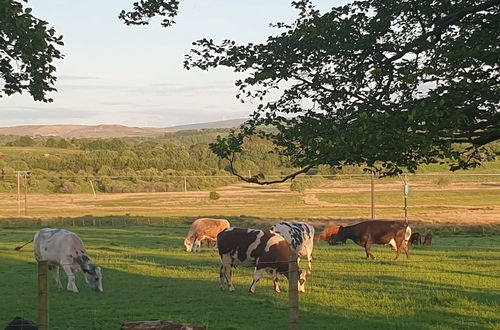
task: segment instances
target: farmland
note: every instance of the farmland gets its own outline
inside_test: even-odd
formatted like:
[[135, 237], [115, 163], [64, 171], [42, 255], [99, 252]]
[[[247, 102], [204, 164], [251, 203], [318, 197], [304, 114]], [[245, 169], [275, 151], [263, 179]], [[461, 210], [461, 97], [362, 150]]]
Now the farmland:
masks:
[[[235, 226], [266, 228], [276, 221], [307, 219], [319, 230], [327, 224], [348, 224], [370, 218], [370, 185], [366, 178], [354, 177], [320, 181], [301, 193], [290, 190], [289, 183], [265, 187], [237, 184], [217, 188], [220, 199], [210, 200], [208, 191], [119, 194], [27, 194], [27, 216], [17, 217], [16, 195], [0, 193], [0, 227], [0, 291], [4, 299], [0, 303], [0, 324], [7, 324], [15, 315], [37, 320], [37, 278], [32, 244], [17, 253], [13, 248], [29, 240], [38, 229], [45, 226], [64, 227], [77, 233], [83, 238], [94, 261], [104, 269], [104, 294], [95, 294], [86, 289], [82, 274], [77, 277], [79, 295], [58, 290], [50, 277], [50, 317], [52, 329], [118, 329], [121, 322], [155, 319], [172, 320], [207, 325], [209, 329], [288, 329], [288, 294], [284, 279], [281, 294], [274, 293], [271, 281], [267, 278], [260, 282], [253, 296], [246, 291], [251, 281], [252, 269], [237, 268], [235, 275], [236, 293], [220, 292], [218, 288], [219, 256], [208, 247], [198, 254], [184, 252], [182, 241], [193, 219], [204, 216], [225, 217]], [[306, 285], [306, 293], [300, 296], [301, 326], [305, 329], [357, 328], [447, 329], [468, 328], [497, 329], [500, 325], [497, 311], [500, 303], [500, 211], [498, 202], [500, 194], [497, 176], [477, 177], [454, 177], [443, 184], [438, 182], [439, 177], [410, 177], [409, 221], [414, 229], [423, 233], [432, 230], [435, 235], [433, 246], [412, 248], [410, 259], [393, 260], [394, 254], [388, 247], [376, 246], [373, 250], [377, 260], [364, 260], [364, 250], [350, 242], [346, 246], [332, 247], [323, 242], [315, 246], [313, 272]], [[385, 179], [375, 183], [377, 219], [403, 219], [401, 179]], [[21, 211], [25, 210], [22, 196]]]
[[[251, 280], [251, 269], [237, 269], [235, 275], [236, 293], [220, 292], [218, 288], [219, 259], [215, 251], [207, 248], [198, 254], [185, 253], [182, 248], [182, 239], [189, 225], [185, 220], [162, 225], [82, 227], [69, 228], [84, 238], [90, 253], [104, 271], [104, 294], [93, 294], [86, 286], [80, 273], [76, 280], [81, 292], [77, 294], [58, 290], [50, 278], [50, 316], [53, 329], [118, 329], [120, 322], [153, 319], [175, 320], [207, 325], [209, 329], [286, 329], [288, 325], [288, 299], [285, 285], [283, 294], [273, 293], [271, 280], [265, 278], [258, 286], [254, 296], [246, 292]], [[365, 260], [363, 249], [352, 244], [333, 248], [324, 243], [316, 246], [314, 272], [306, 285], [307, 292], [300, 297], [302, 328], [307, 329], [330, 329], [334, 323], [337, 329], [370, 328], [382, 329], [393, 328], [416, 329], [498, 328], [499, 324], [498, 309], [500, 302], [500, 252], [498, 236], [483, 237], [458, 235], [452, 236], [436, 236], [433, 246], [413, 248], [410, 260], [393, 261], [393, 253], [388, 247], [376, 246], [373, 251], [378, 259], [374, 261]], [[17, 315], [36, 320], [36, 266], [33, 259], [31, 245], [18, 252], [12, 250], [21, 242], [29, 240], [36, 228], [8, 228], [3, 230], [0, 241], [1, 275], [0, 290], [2, 294], [0, 324], [5, 324]]]

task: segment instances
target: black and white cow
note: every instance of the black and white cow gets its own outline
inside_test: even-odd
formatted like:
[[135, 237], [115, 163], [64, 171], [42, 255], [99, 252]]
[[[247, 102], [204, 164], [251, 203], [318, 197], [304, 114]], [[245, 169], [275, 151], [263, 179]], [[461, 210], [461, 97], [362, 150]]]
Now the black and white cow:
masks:
[[[269, 273], [274, 282], [274, 291], [280, 292], [278, 277], [280, 273], [289, 279], [289, 262], [292, 251], [289, 245], [282, 236], [260, 230], [252, 229], [244, 229], [231, 227], [220, 233], [217, 238], [217, 244], [222, 264], [220, 268], [220, 289], [224, 291], [224, 283], [225, 281], [230, 292], [234, 291], [235, 289], [232, 283], [232, 268], [237, 266], [250, 267], [255, 267], [255, 271], [253, 277], [253, 281], [249, 289], [251, 293], [255, 293], [255, 288], [258, 282], [263, 276], [265, 272]], [[304, 286], [307, 273], [299, 270], [298, 291], [305, 292]]]
[[282, 222], [272, 226], [270, 230], [272, 234], [275, 233], [281, 235], [291, 246], [294, 251], [301, 257], [307, 257], [308, 263], [308, 267], [309, 273], [312, 269], [312, 253], [314, 245], [314, 236], [315, 232], [314, 227], [306, 223], [302, 222]]
[[347, 240], [350, 239], [357, 244], [365, 248], [366, 258], [370, 258], [375, 259], [375, 257], [371, 252], [371, 246], [374, 244], [378, 244], [391, 245], [396, 253], [396, 260], [403, 249], [407, 257], [409, 257], [408, 242], [411, 235], [411, 229], [407, 224], [401, 221], [393, 221], [373, 220], [363, 222], [350, 226], [340, 226], [339, 232], [333, 239], [333, 244], [338, 244]]
[[45, 228], [36, 233], [33, 240], [21, 246], [16, 248], [17, 251], [29, 243], [34, 242], [35, 247], [34, 252], [37, 261], [47, 261], [49, 265], [49, 269], [53, 271], [56, 282], [59, 288], [62, 288], [59, 272], [59, 267], [62, 267], [68, 277], [67, 290], [77, 293], [78, 289], [75, 282], [75, 273], [79, 271], [84, 273], [86, 281], [92, 290], [103, 292], [101, 268], [93, 264], [89, 256], [81, 239], [74, 233], [63, 229]]

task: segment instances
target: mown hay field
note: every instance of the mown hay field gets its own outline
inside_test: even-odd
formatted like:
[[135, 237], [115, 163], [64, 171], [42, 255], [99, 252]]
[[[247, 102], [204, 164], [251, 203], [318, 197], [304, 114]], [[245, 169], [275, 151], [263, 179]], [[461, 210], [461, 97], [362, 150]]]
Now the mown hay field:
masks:
[[[81, 274], [76, 278], [80, 293], [76, 294], [57, 289], [51, 276], [49, 297], [51, 329], [119, 329], [121, 322], [157, 319], [187, 322], [206, 325], [210, 329], [288, 329], [288, 312], [287, 280], [282, 281], [282, 294], [274, 293], [270, 279], [266, 278], [259, 283], [255, 294], [248, 293], [247, 289], [251, 282], [252, 269], [238, 268], [235, 273], [236, 293], [220, 292], [218, 286], [219, 256], [210, 248], [205, 248], [200, 254], [183, 252], [182, 240], [189, 227], [189, 220], [175, 220], [156, 225], [92, 226], [68, 228], [83, 238], [94, 261], [103, 268], [104, 292], [99, 294], [89, 291]], [[307, 329], [497, 329], [500, 325], [499, 311], [500, 297], [500, 236], [443, 235], [435, 235], [432, 246], [412, 248], [410, 259], [393, 260], [395, 254], [386, 246], [376, 246], [373, 250], [377, 260], [364, 260], [364, 250], [351, 242], [344, 246], [331, 247], [324, 243], [315, 245], [313, 273], [306, 284], [306, 293], [300, 295], [301, 327]], [[3, 228], [0, 237], [0, 325], [5, 325], [16, 316], [37, 320], [37, 277], [32, 244], [17, 252], [13, 248], [31, 239], [38, 228], [34, 227]], [[237, 225], [244, 226], [244, 221], [240, 220]], [[64, 285], [67, 279], [62, 275]]]

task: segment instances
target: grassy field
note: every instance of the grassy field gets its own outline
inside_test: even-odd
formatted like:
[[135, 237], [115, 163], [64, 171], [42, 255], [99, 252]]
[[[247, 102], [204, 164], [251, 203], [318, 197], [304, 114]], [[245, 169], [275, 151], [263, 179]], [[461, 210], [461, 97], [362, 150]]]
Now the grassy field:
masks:
[[[58, 290], [50, 277], [50, 311], [51, 329], [118, 329], [121, 322], [156, 319], [181, 321], [207, 325], [209, 329], [288, 329], [288, 301], [286, 280], [282, 280], [283, 294], [273, 293], [271, 280], [265, 278], [258, 286], [254, 295], [247, 292], [253, 270], [238, 268], [235, 273], [236, 293], [220, 292], [218, 288], [219, 257], [211, 248], [196, 254], [183, 252], [182, 240], [189, 227], [189, 221], [172, 219], [163, 225], [80, 227], [70, 228], [83, 238], [95, 262], [103, 267], [104, 291], [101, 295], [90, 292], [81, 275], [77, 279], [80, 294]], [[412, 248], [410, 259], [393, 260], [394, 254], [388, 247], [376, 246], [373, 251], [378, 260], [364, 260], [364, 250], [351, 242], [344, 246], [332, 247], [325, 243], [315, 246], [313, 272], [306, 285], [307, 292], [300, 296], [302, 329], [499, 329], [500, 279], [500, 236], [435, 236], [433, 246]], [[14, 247], [30, 239], [37, 228], [2, 228], [0, 238], [0, 325], [4, 325], [17, 315], [37, 321], [37, 278], [32, 244], [15, 253]], [[236, 224], [244, 227], [244, 221]]]
[[[37, 194], [29, 193], [27, 197], [26, 210], [28, 217], [47, 220], [59, 217], [72, 218], [88, 215], [96, 217], [123, 216], [158, 217], [197, 217], [208, 216], [239, 217], [243, 216], [265, 218], [284, 219], [349, 220], [369, 219], [371, 215], [370, 182], [366, 177], [354, 177], [350, 179], [343, 178], [333, 180], [321, 180], [316, 186], [301, 193], [290, 191], [289, 184], [262, 186], [246, 184], [236, 184], [223, 187], [217, 190], [221, 197], [217, 200], [210, 200], [208, 191], [194, 191], [161, 193], [99, 194], [95, 197], [91, 194]], [[438, 184], [434, 176], [412, 178], [408, 203], [408, 215], [410, 220], [422, 223], [448, 223], [452, 224], [471, 223], [485, 225], [500, 225], [500, 175], [482, 177], [481, 181], [466, 181], [472, 179], [479, 180], [476, 176], [467, 176]], [[402, 181], [382, 179], [375, 184], [375, 208], [377, 219], [404, 219]], [[18, 205], [14, 194], [0, 194], [0, 221], [16, 217]], [[20, 208], [23, 216], [25, 211], [24, 194], [21, 194]]]

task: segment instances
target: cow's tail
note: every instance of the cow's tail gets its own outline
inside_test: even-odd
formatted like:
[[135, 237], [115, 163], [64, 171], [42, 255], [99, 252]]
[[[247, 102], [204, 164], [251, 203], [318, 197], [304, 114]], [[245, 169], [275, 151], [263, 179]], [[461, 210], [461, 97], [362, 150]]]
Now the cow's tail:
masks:
[[22, 245], [15, 248], [16, 252], [17, 251], [21, 250], [24, 246], [28, 245], [28, 244], [33, 242], [33, 239], [28, 242]]

